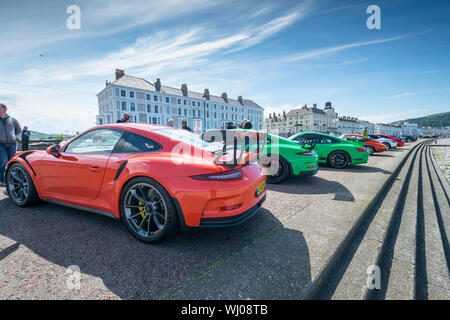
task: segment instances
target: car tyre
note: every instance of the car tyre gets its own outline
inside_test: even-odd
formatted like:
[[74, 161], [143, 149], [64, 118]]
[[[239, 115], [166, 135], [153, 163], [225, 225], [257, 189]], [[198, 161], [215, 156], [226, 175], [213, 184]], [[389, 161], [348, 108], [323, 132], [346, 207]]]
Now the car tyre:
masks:
[[390, 144], [386, 142], [387, 143], [384, 143], [389, 151], [391, 149], [391, 145]]
[[34, 204], [39, 201], [39, 197], [36, 188], [32, 179], [27, 170], [24, 166], [19, 163], [15, 163], [7, 170], [6, 177], [6, 190], [8, 195], [13, 201], [17, 205], [23, 207], [29, 206]]
[[122, 191], [120, 199], [120, 211], [122, 220], [131, 234], [139, 240], [148, 243], [155, 243], [169, 238], [176, 234], [179, 230], [178, 214], [175, 206], [168, 192], [159, 183], [152, 179], [145, 177], [138, 177], [127, 182]]
[[371, 155], [375, 152], [375, 148], [371, 146], [365, 146], [365, 148], [369, 154], [370, 155]]
[[282, 182], [289, 174], [289, 165], [286, 160], [283, 157], [279, 156], [279, 166], [278, 171], [276, 174], [267, 176], [267, 182], [271, 184], [276, 184]]
[[348, 154], [346, 152], [342, 151], [334, 151], [328, 155], [328, 162], [333, 168], [340, 169], [344, 168], [348, 166], [350, 162], [350, 158]]

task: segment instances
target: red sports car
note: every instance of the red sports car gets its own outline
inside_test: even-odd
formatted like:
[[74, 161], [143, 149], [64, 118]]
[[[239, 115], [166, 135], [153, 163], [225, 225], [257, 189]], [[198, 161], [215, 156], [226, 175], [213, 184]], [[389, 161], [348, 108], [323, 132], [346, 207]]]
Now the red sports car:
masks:
[[[62, 146], [52, 145], [45, 151], [28, 151], [17, 154], [7, 163], [6, 174], [7, 193], [18, 206], [27, 206], [40, 199], [121, 219], [130, 232], [137, 238], [146, 242], [155, 242], [171, 236], [181, 229], [191, 228], [231, 226], [245, 221], [255, 214], [265, 199], [266, 179], [258, 163], [248, 163], [231, 166], [215, 161], [218, 149], [223, 149], [223, 144], [206, 142], [186, 130], [142, 124], [128, 123], [98, 126], [90, 129], [73, 138]], [[184, 153], [179, 150], [189, 150]]]
[[400, 139], [386, 135], [387, 134], [378, 134], [376, 135], [381, 136], [387, 139], [393, 140], [397, 142], [399, 148], [400, 147], [404, 146], [404, 141], [401, 139]]

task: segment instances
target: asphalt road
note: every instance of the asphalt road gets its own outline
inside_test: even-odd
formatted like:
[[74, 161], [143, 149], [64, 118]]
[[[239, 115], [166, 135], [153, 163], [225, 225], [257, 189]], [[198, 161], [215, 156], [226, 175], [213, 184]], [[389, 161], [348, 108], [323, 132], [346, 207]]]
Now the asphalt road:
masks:
[[[168, 241], [155, 245], [144, 244], [134, 239], [119, 222], [103, 216], [42, 202], [30, 208], [18, 208], [0, 191], [0, 299], [160, 299], [174, 297], [210, 271], [221, 266], [222, 262], [251, 248], [261, 259], [257, 261], [241, 260], [250, 273], [253, 263], [265, 264], [270, 256], [273, 266], [272, 281], [279, 283], [278, 289], [272, 292], [268, 291], [267, 298], [285, 298], [291, 286], [298, 285], [299, 279], [307, 283], [311, 281], [311, 270], [308, 246], [301, 232], [294, 229], [280, 228], [286, 220], [298, 214], [322, 197], [331, 198], [336, 207], [355, 200], [355, 195], [347, 187], [363, 172], [369, 185], [371, 176], [390, 175], [396, 159], [402, 157], [409, 147], [397, 150], [371, 156], [368, 164], [355, 166], [340, 171], [323, 166], [317, 175], [310, 177], [294, 177], [279, 185], [269, 185], [267, 199], [259, 213], [243, 225], [227, 229], [193, 231], [181, 233]], [[70, 287], [72, 273], [67, 271], [73, 264], [81, 270], [80, 287]], [[280, 252], [265, 250], [264, 242], [268, 233], [279, 243]], [[225, 281], [215, 284], [236, 291], [232, 298], [248, 298], [239, 294], [238, 288], [243, 284]], [[291, 260], [296, 262], [294, 271], [289, 266]], [[332, 224], [331, 220], [317, 222], [325, 225]], [[278, 259], [277, 255], [288, 260]], [[327, 210], [335, 209], [331, 205]]]

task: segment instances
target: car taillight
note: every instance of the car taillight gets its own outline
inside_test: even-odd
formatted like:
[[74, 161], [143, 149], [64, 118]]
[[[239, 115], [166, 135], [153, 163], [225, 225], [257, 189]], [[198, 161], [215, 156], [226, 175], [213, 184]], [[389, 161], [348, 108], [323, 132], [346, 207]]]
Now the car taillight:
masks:
[[357, 151], [363, 152], [367, 152], [368, 151], [364, 148], [357, 148]]
[[237, 170], [232, 170], [216, 173], [210, 174], [206, 174], [191, 176], [191, 178], [198, 180], [219, 181], [225, 181], [241, 179], [243, 175], [241, 169], [235, 169]]
[[301, 152], [295, 154], [299, 155], [314, 155], [314, 151], [310, 151], [306, 152]]

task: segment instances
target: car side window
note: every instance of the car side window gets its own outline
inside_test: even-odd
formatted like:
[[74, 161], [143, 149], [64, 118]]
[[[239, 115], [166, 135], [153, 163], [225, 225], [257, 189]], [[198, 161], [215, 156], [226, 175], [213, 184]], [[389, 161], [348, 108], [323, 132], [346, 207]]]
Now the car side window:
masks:
[[339, 143], [339, 141], [330, 137], [322, 136], [320, 136], [320, 138], [318, 142], [320, 144], [330, 144]]
[[162, 149], [162, 146], [158, 143], [148, 138], [138, 135], [130, 133], [126, 133], [123, 138], [124, 138], [123, 144], [119, 148], [116, 153], [140, 153], [153, 152]]
[[113, 150], [123, 133], [122, 131], [109, 129], [98, 129], [86, 133], [73, 141], [65, 148], [64, 153], [90, 154], [110, 154]]

